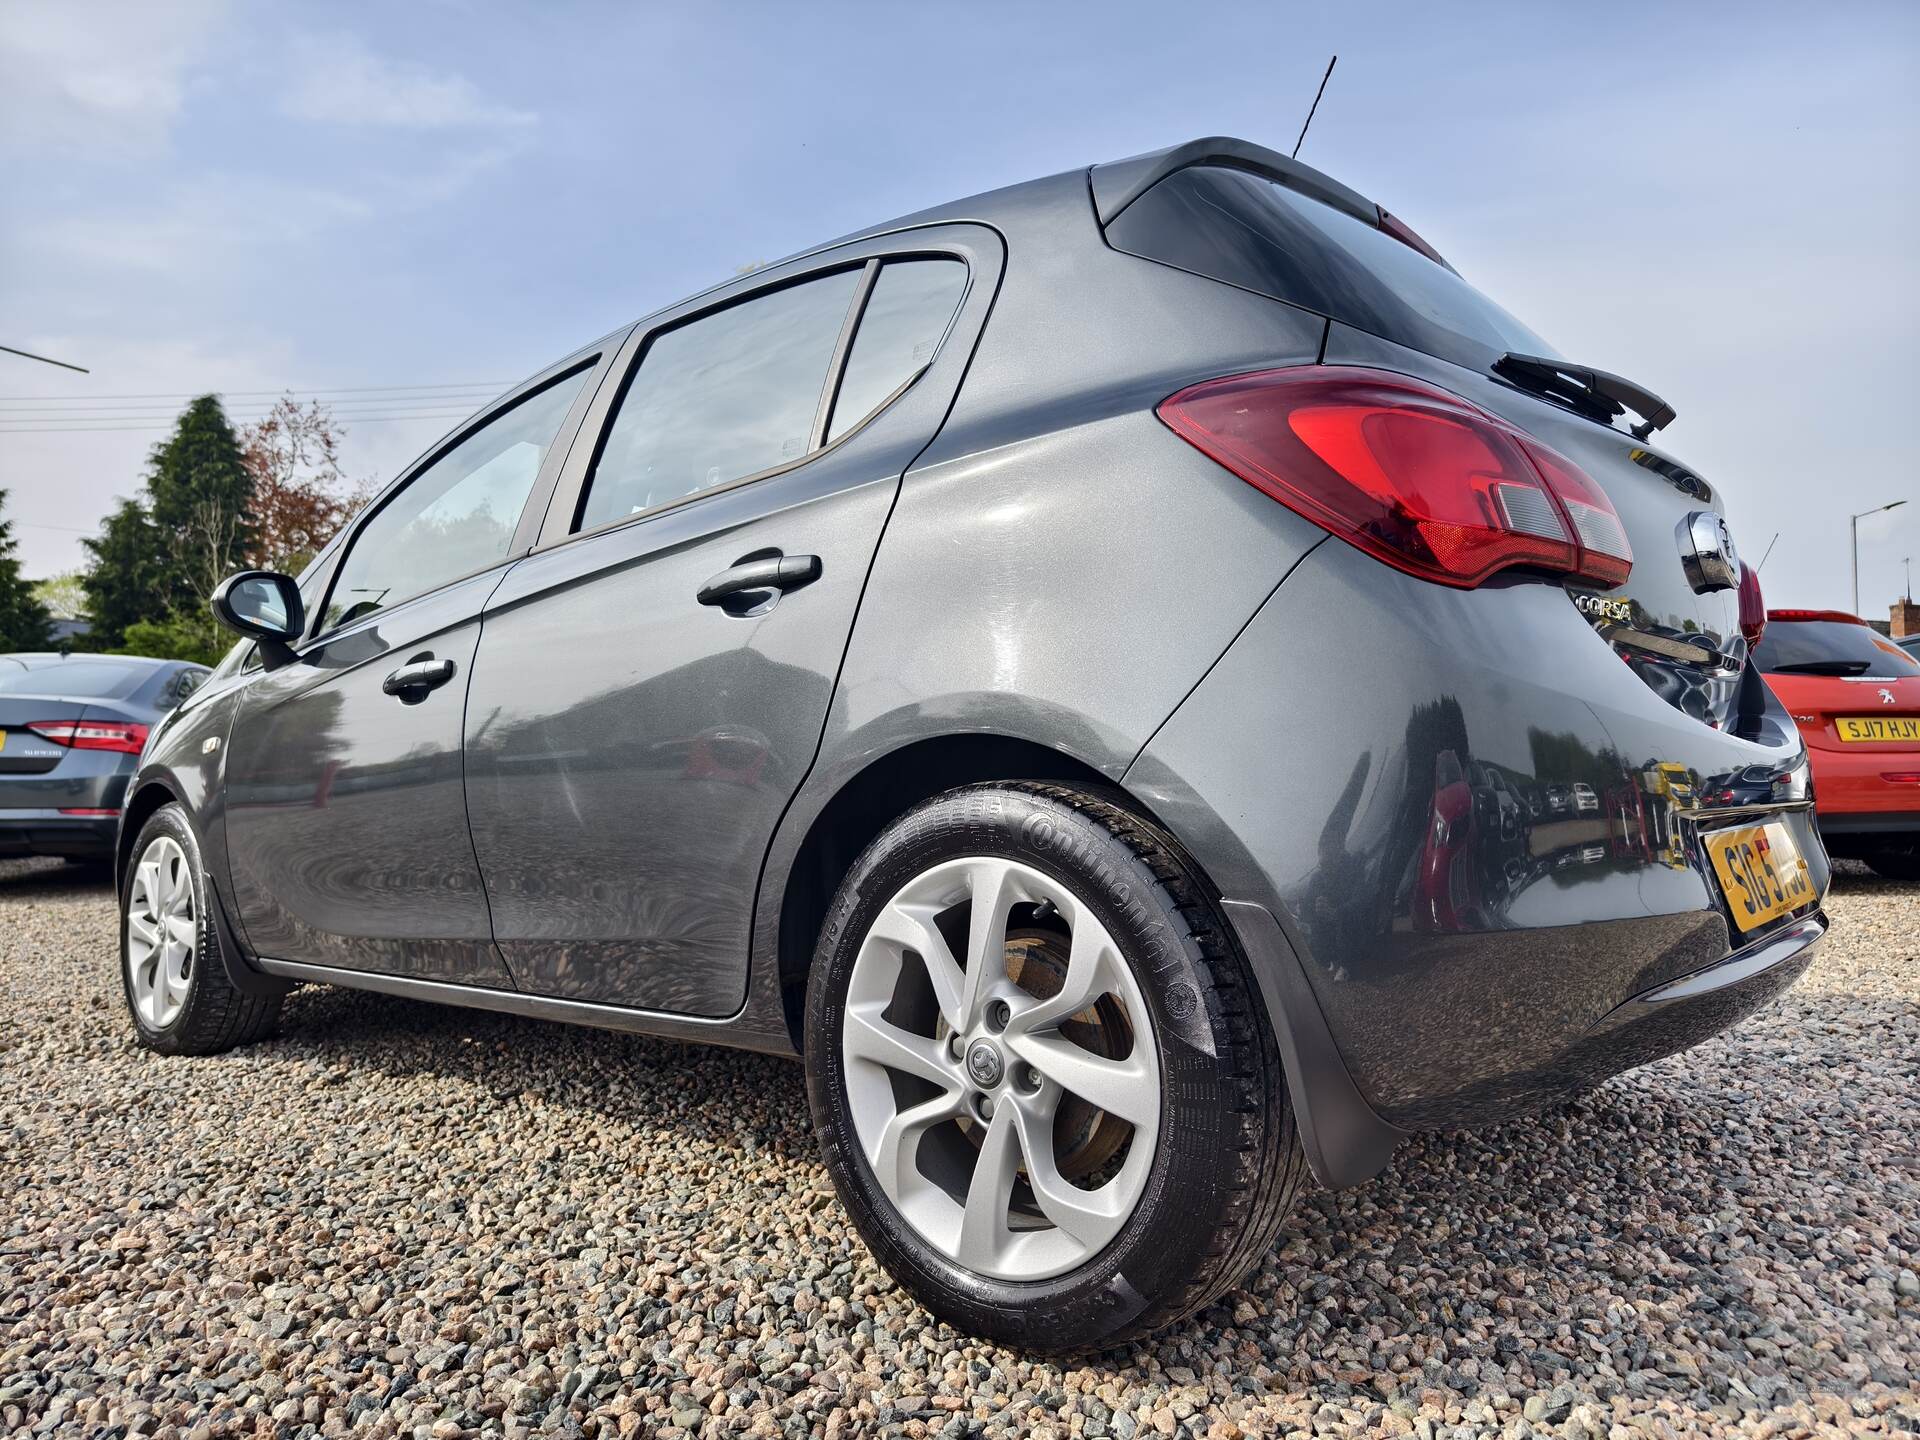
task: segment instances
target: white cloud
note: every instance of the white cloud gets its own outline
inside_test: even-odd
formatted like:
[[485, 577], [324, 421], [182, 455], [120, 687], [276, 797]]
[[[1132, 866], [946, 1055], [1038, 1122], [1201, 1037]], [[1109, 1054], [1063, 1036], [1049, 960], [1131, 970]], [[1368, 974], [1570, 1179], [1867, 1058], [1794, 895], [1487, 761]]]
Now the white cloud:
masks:
[[292, 83], [282, 102], [284, 111], [295, 118], [344, 125], [422, 130], [479, 129], [523, 129], [537, 122], [535, 114], [495, 103], [463, 76], [433, 71], [415, 64], [375, 54], [354, 36], [305, 36], [294, 45]]
[[216, 24], [225, 9], [224, 0], [179, 0], [162, 6], [143, 2], [74, 4], [58, 1], [10, 0], [0, 27], [0, 144], [30, 150], [86, 148], [104, 143], [127, 148], [148, 148], [164, 140], [184, 104], [192, 71], [205, 60], [216, 38]]

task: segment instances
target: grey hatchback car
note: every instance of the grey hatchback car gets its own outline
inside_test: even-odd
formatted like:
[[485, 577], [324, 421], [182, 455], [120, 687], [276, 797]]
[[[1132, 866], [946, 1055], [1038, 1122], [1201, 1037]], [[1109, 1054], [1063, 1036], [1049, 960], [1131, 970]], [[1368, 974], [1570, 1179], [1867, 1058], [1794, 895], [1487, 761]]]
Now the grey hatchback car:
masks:
[[152, 725], [193, 692], [208, 674], [208, 667], [190, 662], [116, 655], [48, 651], [0, 654], [0, 856], [46, 855], [96, 863], [112, 860], [123, 799]]
[[1217, 1299], [1269, 1248], [1302, 1186], [1364, 1183], [1409, 1133], [1520, 1114], [1725, 1028], [1797, 978], [1821, 941], [1827, 874], [1798, 733], [1746, 658], [1765, 616], [1711, 483], [1650, 442], [1673, 409], [1632, 381], [1567, 360], [1469, 285], [1405, 223], [1328, 177], [1247, 142], [1211, 138], [941, 206], [802, 253], [620, 329], [546, 369], [451, 433], [383, 492], [301, 576], [235, 575], [214, 606], [246, 639], [151, 738], [119, 834], [124, 983], [139, 1040], [168, 1053], [209, 1053], [265, 1033], [291, 986], [319, 983], [800, 1056], [826, 1162], [860, 1234], [903, 1285], [960, 1328], [1037, 1348], [1078, 1349], [1144, 1334]]

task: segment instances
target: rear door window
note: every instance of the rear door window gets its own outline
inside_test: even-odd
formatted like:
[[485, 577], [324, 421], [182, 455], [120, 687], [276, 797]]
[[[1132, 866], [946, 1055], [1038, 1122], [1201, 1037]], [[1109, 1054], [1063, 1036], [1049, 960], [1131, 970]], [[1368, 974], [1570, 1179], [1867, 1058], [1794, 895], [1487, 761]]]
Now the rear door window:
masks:
[[588, 530], [801, 460], [814, 448], [814, 432], [834, 355], [862, 272], [855, 267], [756, 296], [660, 334], [650, 341], [617, 407], [583, 501], [576, 529]]
[[1359, 218], [1258, 175], [1211, 164], [1183, 169], [1160, 181], [1120, 213], [1107, 227], [1108, 239], [1116, 248], [1282, 300], [1424, 353], [1478, 367], [1503, 351], [1552, 357], [1557, 353], [1533, 332], [1451, 270]]
[[1908, 677], [1920, 674], [1920, 663], [1890, 640], [1864, 625], [1843, 621], [1774, 621], [1770, 621], [1752, 655], [1764, 673], [1854, 676]]
[[862, 313], [835, 404], [827, 439], [831, 442], [861, 423], [930, 364], [966, 290], [968, 267], [958, 259], [928, 258], [891, 261], [882, 266]]

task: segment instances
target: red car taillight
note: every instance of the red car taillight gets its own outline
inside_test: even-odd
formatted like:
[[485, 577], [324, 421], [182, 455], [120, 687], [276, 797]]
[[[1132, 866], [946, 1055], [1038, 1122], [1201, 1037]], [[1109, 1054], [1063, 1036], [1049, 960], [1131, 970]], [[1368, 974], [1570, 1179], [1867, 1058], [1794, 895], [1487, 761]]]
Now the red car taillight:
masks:
[[59, 720], [31, 722], [26, 728], [50, 742], [78, 750], [101, 750], [139, 755], [146, 742], [149, 728], [145, 723]]
[[1762, 637], [1768, 617], [1757, 572], [1742, 561], [1738, 594], [1738, 616], [1740, 629], [1750, 649], [1758, 645]]
[[1157, 413], [1174, 432], [1258, 489], [1364, 551], [1414, 576], [1468, 589], [1502, 568], [1530, 565], [1614, 587], [1628, 579], [1633, 558], [1624, 528], [1602, 488], [1571, 461], [1457, 396], [1404, 376], [1359, 368], [1315, 366], [1228, 376], [1194, 385], [1162, 401]]

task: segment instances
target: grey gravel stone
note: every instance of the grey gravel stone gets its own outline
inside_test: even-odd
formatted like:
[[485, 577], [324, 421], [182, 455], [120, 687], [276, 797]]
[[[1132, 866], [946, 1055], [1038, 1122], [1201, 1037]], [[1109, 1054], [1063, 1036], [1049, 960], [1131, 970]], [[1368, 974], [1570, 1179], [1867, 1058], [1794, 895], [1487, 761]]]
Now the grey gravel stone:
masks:
[[1830, 906], [1835, 931], [1813, 972], [1775, 1006], [1696, 1050], [1619, 1078], [1579, 1102], [1499, 1130], [1416, 1140], [1369, 1186], [1305, 1198], [1282, 1240], [1240, 1289], [1184, 1326], [1126, 1350], [1048, 1361], [982, 1344], [930, 1319], [879, 1269], [848, 1227], [817, 1158], [798, 1067], [767, 1059], [325, 990], [291, 996], [279, 1038], [211, 1061], [161, 1058], [131, 1045], [117, 976], [113, 897], [94, 877], [48, 862], [0, 863], [0, 1158], [0, 1429], [41, 1435], [363, 1437], [723, 1437], [1120, 1440], [1334, 1435], [1669, 1440], [1718, 1431], [1784, 1436], [1912, 1433], [1920, 1419], [1920, 886], [1890, 884], [1844, 865]]

